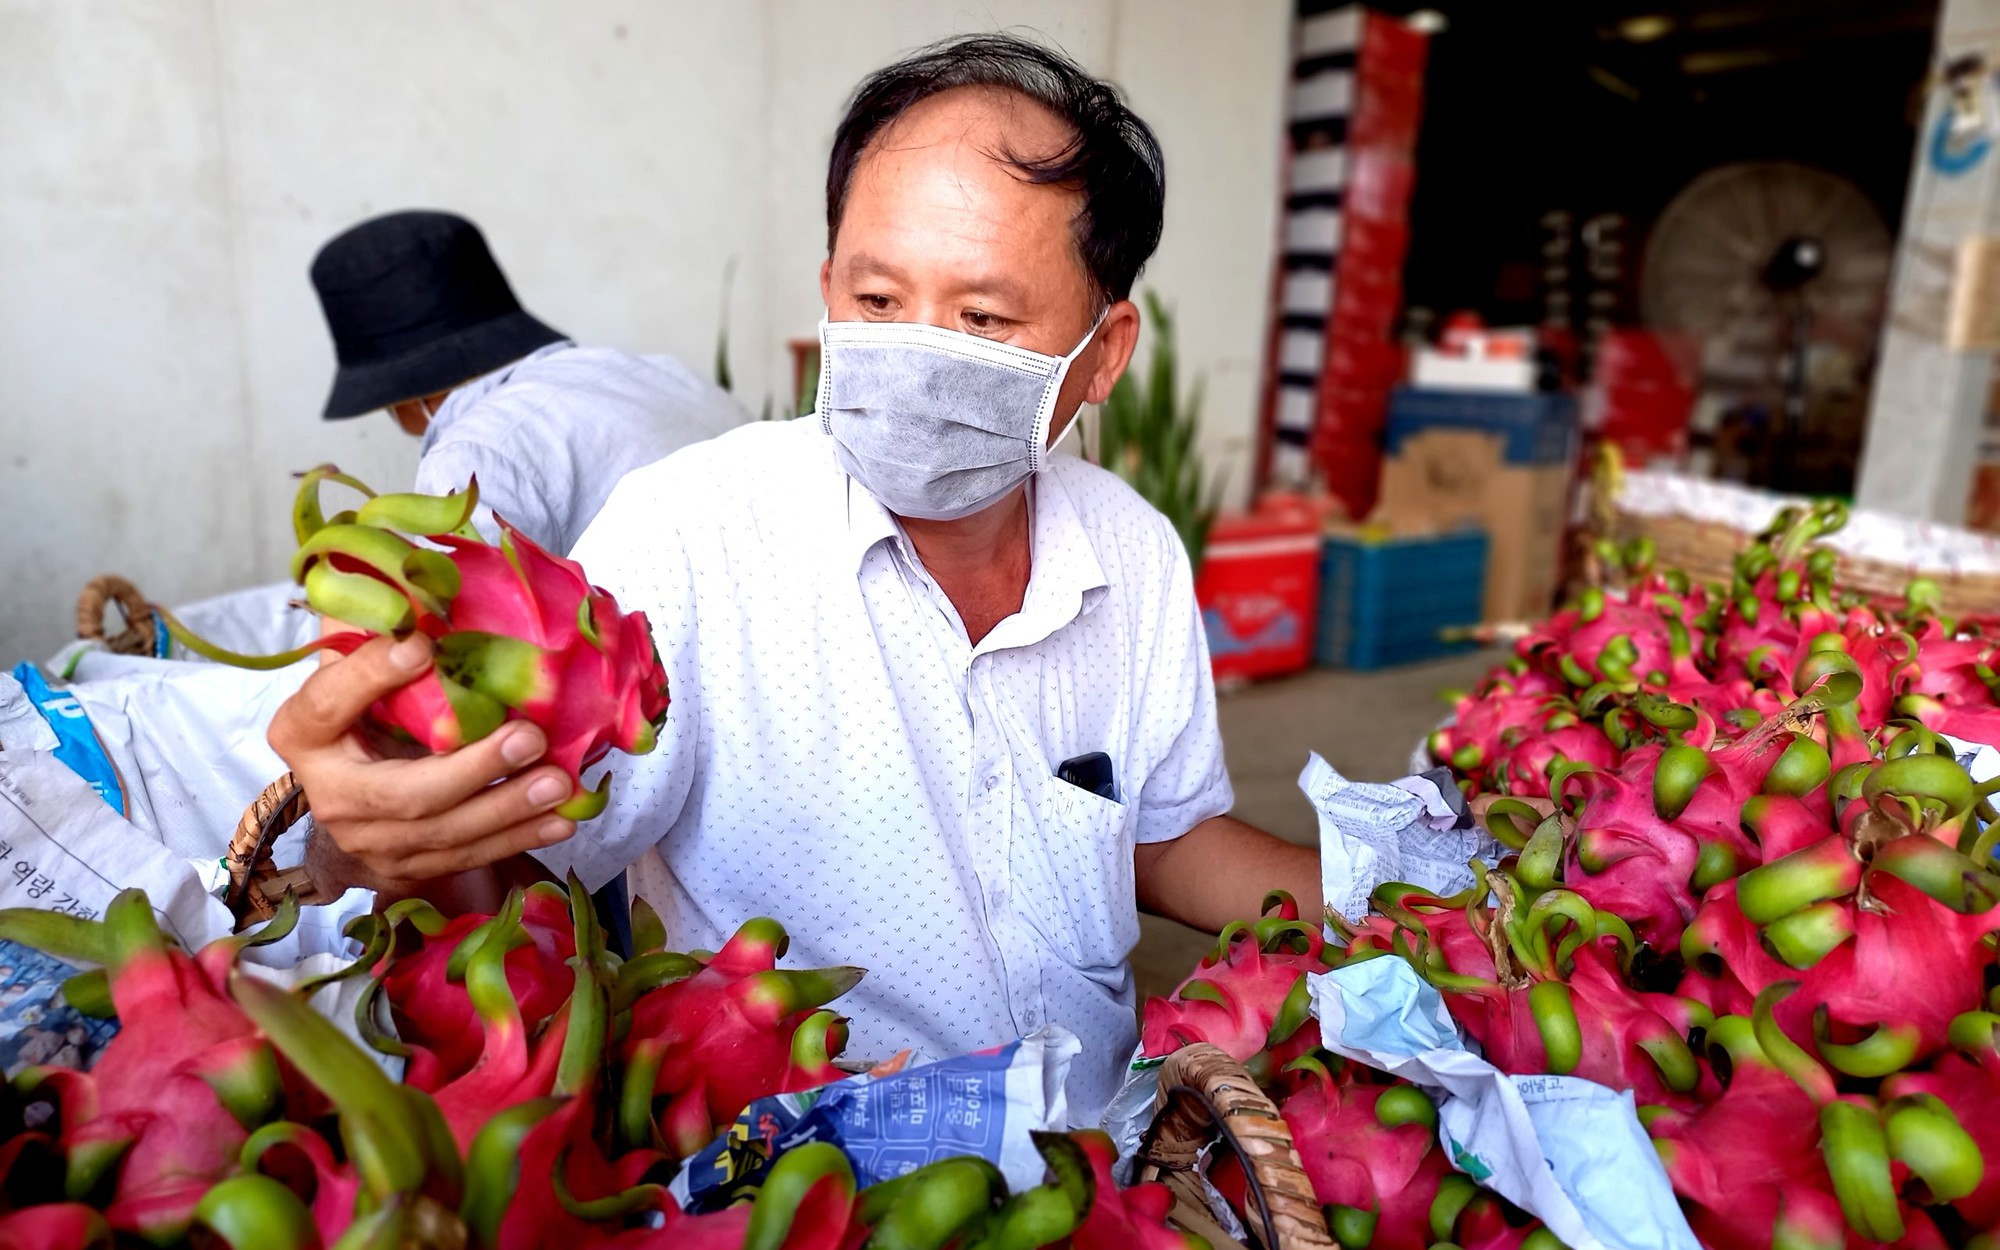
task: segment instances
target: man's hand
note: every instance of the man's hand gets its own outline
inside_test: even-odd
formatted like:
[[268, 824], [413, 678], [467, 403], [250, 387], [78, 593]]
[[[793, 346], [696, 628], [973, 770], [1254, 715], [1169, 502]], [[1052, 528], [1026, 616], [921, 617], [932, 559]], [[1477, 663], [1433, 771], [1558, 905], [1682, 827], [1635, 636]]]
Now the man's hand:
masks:
[[1220, 816], [1203, 821], [1180, 838], [1135, 847], [1135, 876], [1138, 905], [1145, 911], [1170, 918], [1209, 933], [1217, 933], [1233, 920], [1254, 920], [1268, 891], [1282, 888], [1294, 896], [1303, 919], [1314, 920], [1322, 911], [1319, 855], [1316, 848], [1296, 845], [1232, 817]]
[[431, 662], [431, 643], [420, 635], [405, 640], [375, 639], [341, 660], [326, 663], [276, 712], [267, 735], [271, 746], [283, 758], [311, 801], [316, 842], [326, 838], [339, 855], [313, 859], [314, 864], [338, 865], [347, 881], [315, 881], [325, 889], [355, 883], [394, 890], [394, 884], [426, 881], [492, 865], [524, 852], [559, 842], [573, 834], [575, 825], [549, 811], [571, 795], [571, 782], [559, 768], [543, 767], [512, 775], [542, 757], [547, 741], [536, 725], [512, 721], [480, 741], [445, 754], [411, 759], [384, 759], [367, 749], [355, 727], [370, 704], [421, 675]]

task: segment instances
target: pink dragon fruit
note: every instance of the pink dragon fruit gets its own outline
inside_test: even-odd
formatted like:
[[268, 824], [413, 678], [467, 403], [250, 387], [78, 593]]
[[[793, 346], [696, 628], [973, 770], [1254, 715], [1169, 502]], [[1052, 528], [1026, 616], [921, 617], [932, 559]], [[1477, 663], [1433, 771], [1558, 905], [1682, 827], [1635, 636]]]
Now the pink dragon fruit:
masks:
[[1195, 1237], [1171, 1229], [1166, 1218], [1174, 1202], [1171, 1191], [1163, 1184], [1143, 1184], [1121, 1189], [1113, 1181], [1112, 1168], [1117, 1158], [1117, 1149], [1106, 1134], [1093, 1130], [1076, 1132], [1070, 1135], [1086, 1156], [1092, 1169], [1094, 1198], [1083, 1221], [1071, 1238], [1072, 1250], [1192, 1250], [1201, 1243]]
[[640, 1120], [662, 1094], [669, 1100], [658, 1122], [658, 1135], [679, 1158], [696, 1152], [758, 1097], [814, 1087], [845, 1075], [830, 1063], [845, 1039], [844, 1021], [816, 1009], [852, 988], [863, 975], [859, 969], [780, 970], [776, 966], [789, 941], [777, 922], [760, 918], [745, 922], [722, 950], [701, 965], [682, 957], [633, 963], [627, 986], [635, 990], [651, 977], [663, 980], [638, 992], [631, 1008], [631, 1025], [620, 1047], [627, 1066], [625, 1101], [635, 1120], [625, 1126], [631, 1145], [652, 1134]]
[[112, 1230], [98, 1211], [80, 1202], [52, 1202], [27, 1207], [0, 1215], [0, 1250], [113, 1250], [114, 1243]]
[[1364, 1243], [1370, 1250], [1424, 1250], [1432, 1244], [1431, 1213], [1442, 1180], [1453, 1172], [1437, 1142], [1437, 1112], [1426, 1094], [1407, 1083], [1369, 1084], [1353, 1080], [1351, 1067], [1336, 1079], [1324, 1064], [1307, 1057], [1309, 1079], [1279, 1105], [1317, 1199], [1332, 1210], [1330, 1219], [1342, 1244]]
[[1210, 1042], [1251, 1067], [1252, 1075], [1267, 1081], [1293, 1059], [1319, 1048], [1318, 1024], [1311, 1018], [1306, 976], [1327, 968], [1325, 942], [1316, 928], [1300, 921], [1295, 901], [1279, 892], [1265, 900], [1265, 914], [1257, 923], [1235, 922], [1226, 928], [1210, 954], [1170, 997], [1149, 999], [1143, 1011], [1142, 1048], [1147, 1056], [1161, 1057], [1192, 1042]]
[[[1797, 979], [1805, 990], [1778, 1007], [1775, 1018], [1794, 1042], [1816, 1047], [1823, 1060], [1850, 1077], [1880, 1077], [1944, 1049], [1954, 1017], [1981, 998], [1992, 957], [1985, 937], [2000, 927], [2000, 878], [1934, 835], [1942, 833], [1954, 844], [1977, 796], [1969, 776], [1949, 757], [1912, 755], [1880, 764], [1867, 776], [1861, 800], [1848, 803], [1842, 830], [1783, 854], [1711, 891], [1682, 939], [1682, 955], [1695, 971], [1684, 987], [1720, 1012], [1740, 1012], [1772, 985]], [[1911, 817], [1929, 801], [1931, 817]]]
[[2000, 1053], [1996, 1053], [1994, 1027], [2000, 1018], [1981, 1012], [1970, 1012], [1953, 1023], [1953, 1041], [1964, 1049], [1944, 1055], [1928, 1071], [1896, 1073], [1884, 1081], [1879, 1094], [1885, 1104], [1908, 1104], [1909, 1099], [1934, 1098], [1972, 1138], [1986, 1166], [1976, 1186], [1951, 1200], [1951, 1205], [1971, 1227], [1990, 1231], [2000, 1227]]
[[[454, 496], [376, 495], [328, 465], [306, 474], [293, 512], [299, 545], [291, 567], [310, 607], [345, 628], [297, 651], [259, 658], [228, 652], [197, 637], [160, 609], [172, 633], [189, 649], [221, 662], [256, 668], [280, 668], [322, 648], [348, 653], [372, 637], [419, 631], [436, 645], [436, 666], [375, 705], [370, 715], [384, 728], [438, 752], [480, 739], [509, 719], [530, 719], [548, 735], [547, 759], [567, 771], [577, 788], [558, 812], [578, 820], [594, 817], [608, 800], [608, 778], [595, 792], [582, 789], [581, 774], [615, 747], [635, 755], [651, 751], [668, 705], [665, 674], [643, 613], [621, 613], [611, 595], [589, 584], [579, 564], [546, 552], [497, 516], [501, 541], [489, 546], [471, 526], [478, 486]], [[358, 511], [324, 519], [319, 501], [320, 484], [330, 479], [370, 496]], [[444, 547], [418, 545], [409, 534]]]
[[1569, 761], [1605, 768], [1614, 767], [1621, 752], [1602, 728], [1581, 718], [1574, 706], [1566, 700], [1550, 700], [1525, 720], [1508, 727], [1500, 734], [1502, 751], [1493, 771], [1499, 791], [1514, 796], [1550, 798], [1549, 780], [1555, 766]]
[[59, 1144], [68, 1162], [67, 1188], [73, 1195], [109, 1188], [106, 1219], [114, 1229], [163, 1239], [185, 1228], [202, 1193], [232, 1170], [249, 1130], [280, 1110], [284, 1094], [276, 1058], [249, 1019], [214, 987], [199, 965], [160, 932], [143, 892], [127, 890], [105, 911], [103, 954], [121, 1027], [88, 1074], [60, 1068], [28, 1068], [19, 1079], [24, 1087], [53, 1094], [61, 1122]]
[[1818, 1115], [1813, 1099], [1766, 1055], [1755, 1039], [1751, 1019], [1724, 1015], [1708, 1028], [1708, 1041], [1717, 1070], [1727, 1074], [1720, 1095], [1691, 1113], [1661, 1108], [1647, 1115], [1647, 1124], [1676, 1193], [1681, 1197], [1697, 1236], [1709, 1250], [1769, 1250], [1783, 1228], [1799, 1239], [1785, 1244], [1839, 1247], [1846, 1240], [1842, 1216], [1820, 1157]]
[[1566, 699], [1566, 687], [1556, 677], [1530, 670], [1523, 664], [1519, 673], [1507, 666], [1493, 672], [1475, 692], [1457, 700], [1452, 723], [1432, 733], [1426, 744], [1437, 763], [1448, 765], [1473, 782], [1475, 793], [1482, 791], [1505, 750], [1501, 739], [1510, 727], [1532, 721], [1551, 704]]
[[1996, 665], [2000, 665], [2000, 647], [1992, 635], [1952, 636], [1935, 618], [1919, 622], [1910, 632], [1901, 635], [1909, 653], [1891, 669], [1895, 695], [1915, 695], [1937, 700], [1940, 704], [1988, 707], [1995, 703]]
[[[398, 1041], [385, 1047], [407, 1059], [406, 1082], [433, 1093], [468, 1072], [487, 1045], [486, 1031], [466, 977], [469, 962], [499, 921], [496, 916], [466, 915], [447, 920], [421, 903], [404, 903], [393, 909], [392, 927], [406, 921], [420, 945], [407, 952], [400, 948], [405, 931], [397, 930], [396, 944], [384, 952], [375, 969], [376, 987], [392, 1006]], [[503, 993], [514, 1003], [513, 1011], [532, 1030], [557, 1012], [570, 996], [571, 978], [567, 963], [575, 954], [569, 907], [553, 884], [529, 888], [520, 899], [505, 954], [506, 983], [489, 997], [488, 1012], [503, 1010], [496, 998]]]

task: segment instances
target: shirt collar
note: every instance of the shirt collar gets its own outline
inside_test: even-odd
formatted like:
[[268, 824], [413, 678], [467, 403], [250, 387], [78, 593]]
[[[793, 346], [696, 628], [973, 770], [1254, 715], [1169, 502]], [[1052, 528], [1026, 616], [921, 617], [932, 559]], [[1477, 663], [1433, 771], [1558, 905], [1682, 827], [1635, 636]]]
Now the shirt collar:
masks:
[[557, 340], [498, 368], [452, 388], [427, 425], [422, 441], [420, 454], [431, 449], [444, 426], [461, 412], [474, 405], [506, 382], [513, 372], [524, 364], [575, 346], [572, 340]]
[[[1055, 471], [1044, 471], [1030, 479], [1031, 537], [1031, 574], [1022, 610], [981, 643], [981, 647], [1026, 645], [1035, 639], [1009, 639], [1019, 628], [1036, 631], [1040, 638], [1095, 607], [1109, 587], [1102, 564], [1073, 499]], [[843, 559], [858, 573], [865, 558], [881, 541], [904, 542], [902, 533], [891, 514], [855, 479], [843, 472], [839, 476], [846, 519]], [[915, 561], [915, 550], [908, 550], [909, 559]]]

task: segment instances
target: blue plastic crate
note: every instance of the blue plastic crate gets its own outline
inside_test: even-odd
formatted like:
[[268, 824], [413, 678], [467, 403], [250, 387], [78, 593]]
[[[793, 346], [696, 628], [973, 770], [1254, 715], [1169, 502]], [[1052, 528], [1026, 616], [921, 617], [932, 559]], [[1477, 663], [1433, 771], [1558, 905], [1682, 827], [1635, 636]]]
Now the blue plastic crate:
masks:
[[1568, 461], [1576, 427], [1575, 398], [1565, 393], [1527, 393], [1423, 388], [1404, 386], [1393, 392], [1386, 421], [1385, 442], [1387, 454], [1394, 457], [1405, 440], [1431, 428], [1472, 429], [1493, 435], [1503, 440], [1503, 458], [1508, 464], [1523, 465], [1562, 463]]
[[1445, 656], [1468, 650], [1477, 644], [1447, 642], [1439, 636], [1443, 629], [1476, 625], [1483, 619], [1483, 598], [1488, 542], [1485, 532], [1466, 530], [1448, 535], [1370, 540], [1344, 536], [1326, 538], [1322, 556], [1321, 596], [1315, 662], [1324, 667], [1370, 670]]

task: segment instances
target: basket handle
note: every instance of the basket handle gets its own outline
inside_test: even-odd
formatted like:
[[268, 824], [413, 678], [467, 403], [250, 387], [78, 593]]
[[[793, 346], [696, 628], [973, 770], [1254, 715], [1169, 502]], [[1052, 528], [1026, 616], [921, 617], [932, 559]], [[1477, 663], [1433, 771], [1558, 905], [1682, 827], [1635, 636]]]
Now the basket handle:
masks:
[[312, 900], [316, 890], [304, 866], [279, 871], [272, 857], [272, 848], [280, 835], [310, 812], [309, 800], [289, 771], [266, 787], [246, 809], [230, 842], [224, 862], [231, 878], [225, 899], [240, 928], [252, 922], [268, 919], [275, 914], [277, 901], [289, 890], [304, 902]]
[[[104, 641], [108, 650], [121, 655], [152, 655], [156, 644], [155, 618], [148, 601], [131, 581], [115, 574], [106, 574], [92, 579], [79, 594], [76, 611], [76, 635], [79, 639]], [[124, 623], [123, 631], [113, 636], [106, 637], [104, 622], [105, 607], [116, 604]]]
[[1194, 1171], [1200, 1151], [1218, 1133], [1243, 1164], [1261, 1244], [1268, 1250], [1333, 1250], [1336, 1246], [1284, 1119], [1243, 1066], [1211, 1043], [1193, 1043], [1176, 1051], [1161, 1065], [1158, 1109], [1139, 1147], [1137, 1180], [1148, 1181]]

